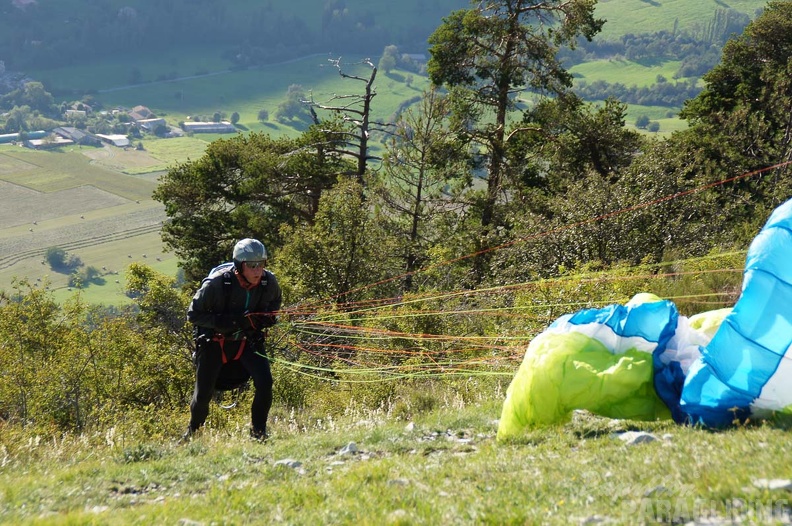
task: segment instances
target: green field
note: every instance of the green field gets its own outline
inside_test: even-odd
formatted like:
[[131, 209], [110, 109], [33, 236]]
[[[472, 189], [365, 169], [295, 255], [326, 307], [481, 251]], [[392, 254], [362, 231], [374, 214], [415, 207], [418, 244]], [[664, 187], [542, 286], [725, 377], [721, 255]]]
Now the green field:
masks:
[[[143, 84], [128, 85], [129, 72], [140, 67], [143, 57], [119, 57], [85, 66], [31, 72], [31, 77], [44, 79], [46, 86], [57, 86], [79, 91], [99, 90], [94, 96], [105, 108], [145, 106], [174, 125], [195, 115], [211, 116], [217, 111], [225, 113], [228, 118], [235, 111], [240, 114], [239, 131], [260, 131], [276, 135], [296, 135], [300, 131], [276, 122], [275, 113], [279, 104], [284, 100], [289, 86], [295, 84], [302, 86], [306, 94], [319, 103], [326, 103], [335, 95], [361, 94], [364, 86], [362, 82], [342, 78], [328, 59], [340, 57], [332, 55], [315, 55], [301, 59], [242, 71], [228, 71], [228, 64], [220, 63], [217, 50], [211, 50], [207, 64], [214, 65], [211, 73], [195, 77], [192, 71], [185, 71], [183, 77], [177, 80], [148, 82]], [[387, 119], [402, 101], [418, 96], [428, 85], [428, 78], [402, 71], [394, 71], [389, 75], [379, 71], [375, 83], [377, 94], [373, 107], [374, 118]], [[342, 72], [368, 78], [371, 72], [369, 67], [361, 64], [365, 56], [341, 56]], [[200, 62], [201, 55], [190, 49], [182, 60], [190, 64], [189, 69], [194, 69]], [[262, 124], [258, 120], [258, 112], [263, 109], [269, 110], [270, 121]], [[405, 81], [408, 75], [412, 75], [413, 83], [409, 87]], [[207, 141], [221, 136], [206, 135]], [[155, 58], [154, 64], [161, 64], [162, 58]], [[371, 59], [376, 64], [380, 57], [376, 56]]]
[[597, 38], [615, 40], [626, 34], [650, 33], [663, 30], [672, 31], [677, 23], [680, 29], [694, 30], [705, 27], [712, 19], [716, 9], [732, 8], [755, 18], [756, 10], [764, 7], [767, 2], [759, 0], [730, 0], [726, 2], [715, 0], [702, 0], [698, 1], [684, 0], [599, 0], [596, 9], [597, 16], [607, 21]]
[[0, 148], [0, 188], [4, 197], [0, 218], [0, 289], [9, 289], [14, 279], [25, 278], [40, 285], [67, 292], [68, 276], [53, 271], [44, 261], [46, 250], [52, 247], [62, 247], [69, 255], [80, 258], [85, 267], [92, 266], [100, 270], [104, 285], [92, 284], [86, 286], [99, 303], [117, 303], [118, 286], [115, 281], [132, 261], [164, 265], [170, 262], [170, 268], [175, 269], [176, 260], [173, 255], [164, 252], [158, 232], [165, 217], [162, 205], [152, 200], [151, 195], [157, 183], [152, 178], [127, 175], [97, 163], [94, 158], [125, 156], [125, 162], [133, 164], [135, 152], [146, 162], [152, 161], [146, 152], [126, 151], [112, 147], [100, 148], [65, 147], [58, 151], [41, 152], [6, 145]]
[[664, 76], [669, 82], [673, 82], [674, 76], [680, 67], [681, 61], [664, 61], [654, 64], [646, 65], [620, 58], [602, 60], [596, 60], [573, 66], [569, 70], [575, 78], [576, 82], [583, 81], [590, 83], [599, 80], [605, 81], [612, 84], [619, 83], [629, 86], [648, 87], [656, 83], [659, 75]]

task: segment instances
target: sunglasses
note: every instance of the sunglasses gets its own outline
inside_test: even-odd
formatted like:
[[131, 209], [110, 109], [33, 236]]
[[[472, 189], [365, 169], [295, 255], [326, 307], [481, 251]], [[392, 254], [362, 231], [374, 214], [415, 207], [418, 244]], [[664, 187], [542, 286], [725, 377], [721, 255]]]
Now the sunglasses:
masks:
[[257, 269], [264, 266], [266, 264], [266, 260], [263, 260], [259, 261], [255, 261], [245, 262], [245, 264], [248, 268], [253, 269]]

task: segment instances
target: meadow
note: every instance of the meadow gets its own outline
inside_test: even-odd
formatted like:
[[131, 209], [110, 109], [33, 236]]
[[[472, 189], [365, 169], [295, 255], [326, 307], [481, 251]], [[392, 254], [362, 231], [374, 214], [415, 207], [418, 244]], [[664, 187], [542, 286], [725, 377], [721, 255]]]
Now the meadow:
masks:
[[[351, 406], [346, 416], [307, 419], [300, 413], [276, 412], [271, 440], [263, 444], [248, 440], [239, 408], [211, 416], [221, 421], [188, 444], [177, 444], [173, 436], [145, 435], [142, 423], [136, 436], [127, 431], [131, 424], [121, 422], [101, 433], [46, 439], [4, 440], [0, 459], [0, 523], [9, 524], [339, 524], [557, 524], [789, 524], [789, 474], [792, 467], [786, 430], [767, 425], [753, 425], [716, 433], [663, 421], [653, 423], [610, 420], [577, 411], [568, 424], [532, 430], [519, 440], [503, 443], [495, 441], [502, 391], [482, 392], [466, 402], [463, 394], [440, 397], [434, 389], [410, 384], [414, 394], [399, 403], [434, 400], [435, 407], [400, 413], [393, 406], [367, 411]], [[626, 438], [637, 432], [645, 439], [628, 446]], [[151, 414], [151, 421], [166, 416]]]
[[591, 61], [576, 65], [569, 69], [577, 81], [583, 80], [589, 83], [599, 80], [606, 81], [612, 84], [619, 83], [629, 86], [648, 87], [656, 83], [657, 76], [661, 75], [672, 82], [675, 74], [680, 67], [681, 61], [660, 61], [650, 64], [644, 64], [617, 57], [611, 59]]
[[[15, 279], [26, 279], [51, 289], [68, 291], [68, 275], [53, 271], [43, 258], [48, 248], [61, 247], [71, 256], [78, 257], [85, 265], [100, 269], [101, 279], [86, 288], [103, 289], [99, 303], [126, 303], [124, 297], [118, 295], [118, 277], [131, 261], [164, 262], [176, 258], [164, 252], [158, 233], [165, 216], [162, 206], [150, 198], [156, 184], [155, 180], [128, 175], [93, 163], [90, 155], [82, 155], [82, 150], [96, 157], [106, 148], [63, 148], [59, 151], [37, 152], [9, 145], [0, 148], [0, 187], [3, 191], [4, 204], [0, 219], [0, 282], [6, 291]], [[108, 145], [108, 155], [114, 154]]]
[[635, 34], [659, 31], [673, 31], [675, 27], [693, 31], [705, 29], [716, 9], [733, 9], [748, 15], [753, 19], [757, 11], [765, 6], [766, 2], [761, 0], [730, 0], [726, 2], [719, 0], [706, 0], [694, 2], [687, 0], [598, 0], [596, 11], [597, 16], [606, 20], [603, 30], [597, 37], [606, 40], [615, 40], [626, 34]]
[[[329, 60], [340, 58], [329, 53], [246, 70], [227, 70], [227, 64], [206, 74], [195, 76], [191, 73], [175, 80], [155, 81], [153, 74], [149, 82], [129, 86], [122, 73], [138, 67], [141, 57], [119, 57], [91, 64], [91, 73], [82, 74], [78, 67], [76, 75], [72, 68], [31, 73], [48, 80], [44, 83], [76, 90], [97, 89], [91, 77], [104, 79], [95, 97], [105, 108], [120, 107], [130, 108], [142, 104], [174, 125], [195, 115], [210, 116], [219, 111], [225, 113], [227, 119], [235, 111], [241, 116], [238, 125], [241, 131], [259, 131], [277, 135], [297, 135], [301, 130], [276, 122], [275, 115], [278, 106], [285, 98], [290, 85], [301, 85], [306, 95], [319, 103], [325, 103], [335, 95], [357, 94], [362, 92], [363, 83], [343, 78]], [[401, 102], [419, 95], [428, 85], [428, 78], [412, 73], [413, 81], [409, 87], [405, 81], [410, 73], [394, 71], [389, 75], [380, 71], [375, 82], [377, 92], [373, 112], [375, 118], [387, 120]], [[340, 56], [343, 73], [369, 78], [371, 71], [369, 67], [361, 63], [365, 56]], [[262, 109], [269, 110], [270, 122], [260, 123], [257, 116]], [[183, 60], [198, 63], [201, 56], [192, 49]], [[206, 141], [220, 136], [206, 134]], [[380, 57], [372, 57], [375, 66]]]

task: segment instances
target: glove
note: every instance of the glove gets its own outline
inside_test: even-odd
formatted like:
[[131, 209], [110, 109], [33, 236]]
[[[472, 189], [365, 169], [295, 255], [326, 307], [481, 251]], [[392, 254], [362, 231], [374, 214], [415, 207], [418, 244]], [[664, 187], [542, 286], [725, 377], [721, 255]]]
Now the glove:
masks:
[[245, 335], [247, 339], [247, 344], [250, 349], [255, 352], [263, 353], [265, 349], [265, 337], [263, 333], [259, 331], [254, 331], [246, 331]]
[[230, 334], [242, 330], [251, 328], [250, 321], [244, 315], [236, 314], [221, 314], [216, 316], [215, 321], [215, 329], [222, 334]]
[[258, 330], [265, 329], [271, 327], [276, 324], [277, 319], [275, 315], [269, 314], [249, 314], [247, 317], [249, 321], [249, 325]]

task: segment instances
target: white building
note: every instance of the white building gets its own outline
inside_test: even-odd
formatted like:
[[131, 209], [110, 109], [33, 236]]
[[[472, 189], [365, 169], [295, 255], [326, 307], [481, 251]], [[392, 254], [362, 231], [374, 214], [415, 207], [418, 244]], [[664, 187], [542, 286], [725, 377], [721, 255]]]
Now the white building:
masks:
[[108, 143], [118, 147], [125, 147], [130, 145], [130, 141], [126, 135], [112, 134], [108, 135], [104, 134], [97, 134], [97, 137]]

